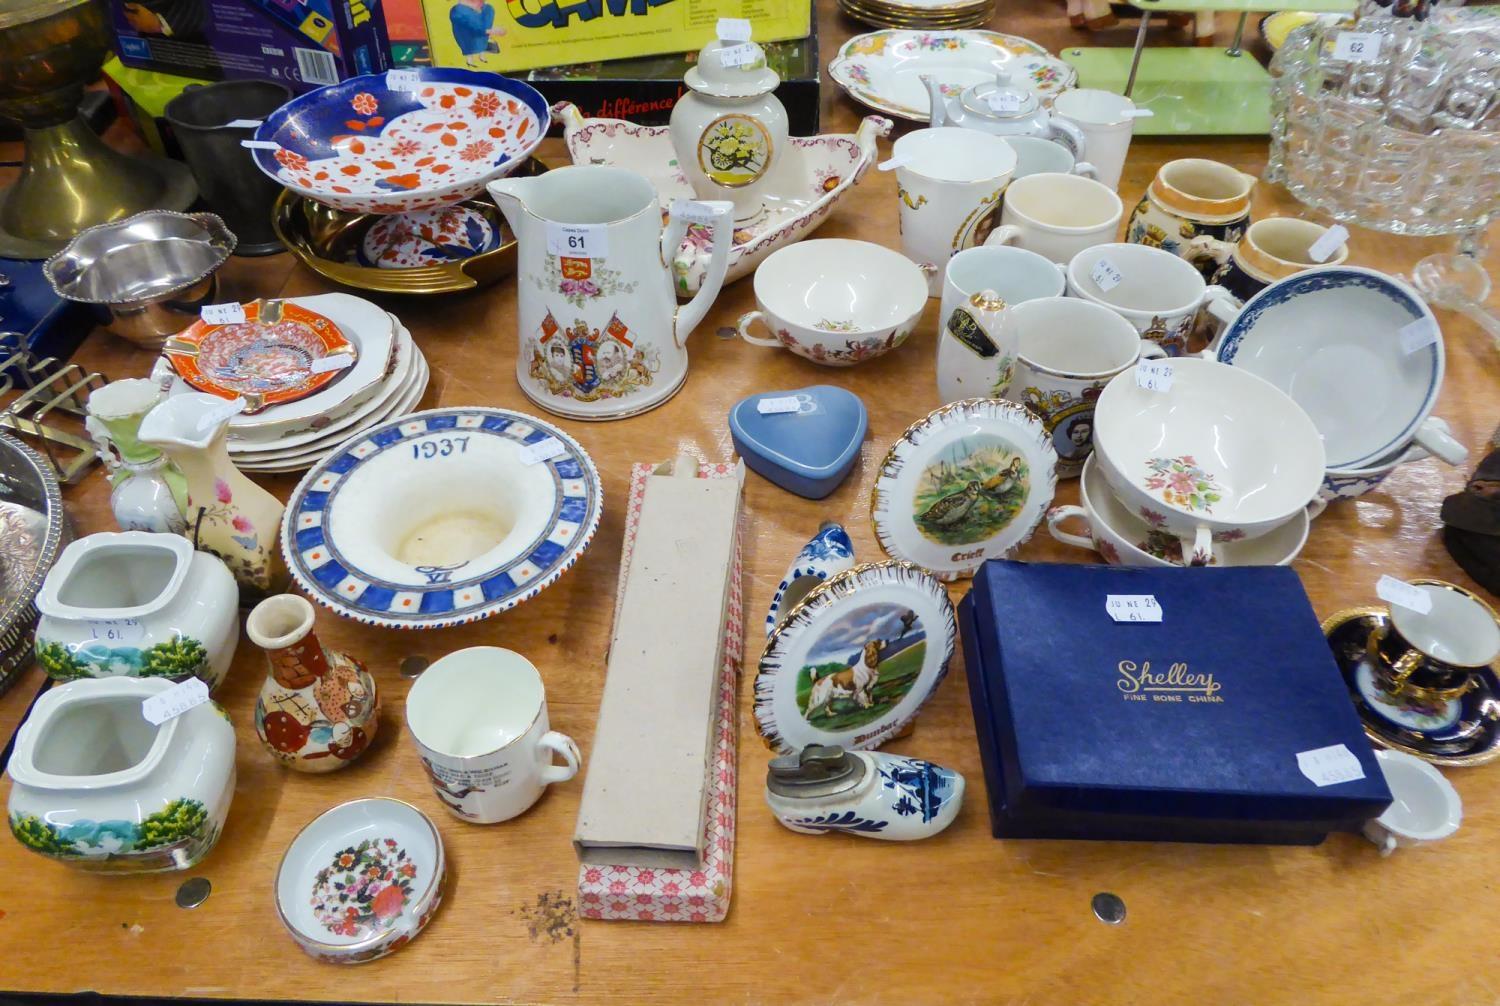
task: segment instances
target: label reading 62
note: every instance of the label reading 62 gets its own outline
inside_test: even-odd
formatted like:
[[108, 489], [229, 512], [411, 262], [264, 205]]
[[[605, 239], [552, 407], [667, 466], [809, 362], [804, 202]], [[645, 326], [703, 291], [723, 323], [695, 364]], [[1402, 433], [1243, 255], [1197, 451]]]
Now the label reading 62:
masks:
[[446, 437], [433, 439], [411, 444], [414, 459], [430, 459], [438, 457], [446, 457], [456, 453], [460, 454], [465, 453], [469, 436], [450, 438]]

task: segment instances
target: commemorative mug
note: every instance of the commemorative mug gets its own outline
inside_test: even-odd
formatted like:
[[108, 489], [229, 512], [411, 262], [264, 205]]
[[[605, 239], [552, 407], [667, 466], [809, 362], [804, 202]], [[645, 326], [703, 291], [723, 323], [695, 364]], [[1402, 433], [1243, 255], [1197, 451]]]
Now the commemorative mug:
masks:
[[1312, 248], [1328, 231], [1323, 225], [1293, 217], [1270, 217], [1250, 223], [1237, 243], [1201, 234], [1189, 241], [1183, 257], [1201, 269], [1206, 266], [1211, 273], [1211, 282], [1225, 288], [1239, 301], [1244, 302], [1272, 283], [1312, 268], [1342, 264], [1348, 257], [1347, 244], [1342, 244], [1322, 261], [1314, 260]]
[[983, 243], [1010, 245], [1039, 254], [1055, 262], [1065, 263], [1082, 250], [1114, 239], [1124, 208], [1117, 194], [1099, 181], [1074, 174], [1045, 172], [1015, 179], [1005, 191], [999, 226], [989, 234]]
[[1026, 135], [1009, 135], [1004, 138], [1015, 152], [1017, 161], [1012, 180], [1040, 173], [1075, 174], [1090, 178], [1098, 178], [1097, 168], [1090, 162], [1077, 160], [1069, 148], [1057, 142], [1042, 137]]
[[1460, 697], [1475, 686], [1474, 670], [1488, 666], [1500, 655], [1500, 624], [1490, 606], [1466, 588], [1441, 580], [1427, 579], [1410, 581], [1431, 601], [1430, 610], [1424, 613], [1397, 603], [1389, 606], [1389, 622], [1370, 634], [1367, 641], [1367, 652], [1383, 690], [1419, 701], [1440, 702]]
[[990, 305], [999, 300], [1007, 309], [1032, 300], [1062, 296], [1065, 286], [1062, 267], [1032, 252], [1006, 246], [984, 246], [961, 251], [948, 262], [944, 275], [939, 317], [939, 333], [936, 367], [939, 394], [945, 403], [976, 397], [998, 397], [1013, 380], [1016, 346], [1005, 321], [1007, 313]]
[[[457, 818], [474, 823], [496, 823], [516, 817], [532, 806], [548, 784], [571, 780], [579, 771], [582, 759], [574, 740], [550, 729], [542, 679], [536, 668], [523, 656], [507, 649], [481, 646], [455, 651], [434, 662], [414, 682], [406, 699], [406, 720], [435, 795]], [[553, 755], [562, 759], [563, 765], [554, 764]]]
[[[1189, 158], [1170, 161], [1160, 169], [1131, 215], [1127, 230], [1126, 241], [1162, 249], [1175, 255], [1187, 255], [1189, 243], [1196, 237], [1207, 236], [1231, 243], [1238, 242], [1250, 218], [1251, 193], [1257, 178], [1229, 166], [1212, 160]], [[1212, 275], [1215, 266], [1203, 270], [1205, 280]]]
[[1185, 355], [1188, 341], [1201, 309], [1218, 300], [1230, 304], [1234, 298], [1221, 287], [1209, 285], [1189, 262], [1161, 249], [1130, 243], [1101, 244], [1079, 252], [1068, 264], [1068, 295], [1108, 307], [1133, 325], [1141, 337], [1161, 345], [1168, 357]]
[[909, 132], [895, 142], [889, 164], [895, 164], [902, 252], [926, 272], [930, 297], [941, 293], [942, 273], [950, 258], [959, 251], [982, 243], [989, 230], [1003, 190], [1010, 181], [1016, 165], [1016, 154], [1003, 138], [976, 130], [954, 127], [933, 127]]
[[1166, 354], [1160, 345], [1143, 339], [1128, 321], [1104, 306], [1075, 298], [1053, 297], [1024, 302], [1011, 308], [1009, 320], [1018, 346], [1015, 378], [1003, 397], [1023, 405], [1040, 418], [1057, 452], [1057, 474], [1061, 477], [1077, 476], [1091, 451], [1095, 400], [1112, 377], [1132, 366], [1141, 358], [1158, 358]]
[[1053, 109], [1055, 114], [1077, 126], [1085, 136], [1087, 153], [1098, 180], [1113, 189], [1117, 189], [1133, 133], [1136, 105], [1130, 98], [1104, 90], [1075, 87], [1061, 92], [1054, 98]]

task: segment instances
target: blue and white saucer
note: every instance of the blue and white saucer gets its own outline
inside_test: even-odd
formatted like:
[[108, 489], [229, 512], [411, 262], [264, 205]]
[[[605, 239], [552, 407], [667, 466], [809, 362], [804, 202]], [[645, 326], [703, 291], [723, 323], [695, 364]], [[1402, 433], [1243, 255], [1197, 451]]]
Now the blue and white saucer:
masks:
[[565, 432], [535, 417], [502, 409], [455, 407], [419, 412], [379, 425], [350, 440], [310, 471], [294, 491], [283, 518], [282, 551], [293, 577], [312, 599], [345, 617], [380, 626], [415, 629], [441, 628], [483, 619], [535, 596], [575, 563], [595, 534], [603, 505], [599, 476], [587, 452]]

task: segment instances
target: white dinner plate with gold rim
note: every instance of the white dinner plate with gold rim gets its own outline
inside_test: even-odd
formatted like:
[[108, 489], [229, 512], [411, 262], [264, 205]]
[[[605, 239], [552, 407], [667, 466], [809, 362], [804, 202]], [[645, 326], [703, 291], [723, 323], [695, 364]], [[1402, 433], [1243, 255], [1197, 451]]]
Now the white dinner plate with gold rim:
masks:
[[395, 366], [383, 381], [378, 395], [354, 407], [314, 420], [315, 427], [266, 439], [238, 439], [231, 436], [227, 443], [232, 458], [260, 456], [277, 453], [323, 441], [339, 431], [352, 429], [360, 422], [383, 408], [399, 396], [415, 371], [416, 348], [409, 331], [398, 323], [395, 343], [397, 352]]
[[871, 108], [912, 121], [927, 122], [930, 118], [930, 102], [921, 75], [935, 76], [945, 94], [955, 96], [974, 83], [993, 82], [998, 72], [1009, 73], [1013, 85], [1028, 88], [1045, 100], [1076, 83], [1077, 72], [1036, 43], [1022, 37], [984, 30], [928, 31], [917, 29], [886, 29], [850, 38], [829, 65], [829, 73], [852, 97]]
[[996, 399], [969, 399], [945, 405], [912, 425], [895, 442], [882, 463], [872, 494], [871, 513], [876, 535], [888, 555], [919, 565], [945, 581], [971, 575], [986, 559], [1005, 556], [1030, 537], [1053, 500], [1057, 454], [1043, 422], [1019, 404]]

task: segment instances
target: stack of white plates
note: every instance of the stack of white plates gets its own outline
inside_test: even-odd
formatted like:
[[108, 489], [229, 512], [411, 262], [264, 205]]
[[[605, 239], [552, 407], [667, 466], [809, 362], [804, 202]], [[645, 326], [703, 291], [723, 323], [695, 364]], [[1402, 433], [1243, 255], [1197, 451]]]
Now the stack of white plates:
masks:
[[[357, 361], [340, 378], [307, 397], [271, 406], [253, 414], [240, 414], [230, 420], [227, 444], [232, 461], [243, 471], [273, 474], [307, 470], [348, 439], [382, 423], [414, 412], [431, 378], [428, 363], [399, 319], [369, 301], [346, 294], [335, 293], [287, 299], [336, 323], [344, 337], [357, 347]], [[174, 379], [174, 391], [192, 391], [179, 377]]]

